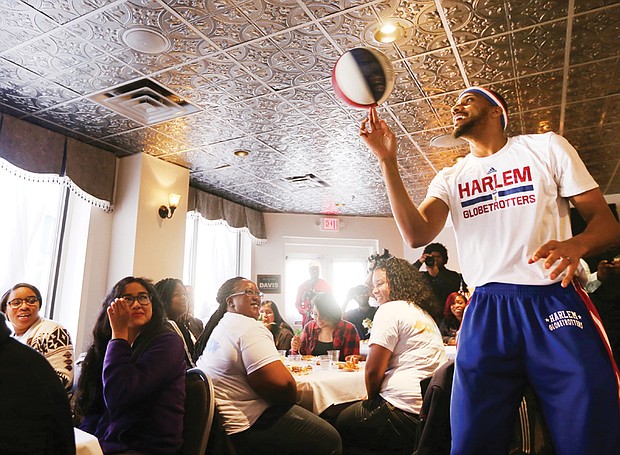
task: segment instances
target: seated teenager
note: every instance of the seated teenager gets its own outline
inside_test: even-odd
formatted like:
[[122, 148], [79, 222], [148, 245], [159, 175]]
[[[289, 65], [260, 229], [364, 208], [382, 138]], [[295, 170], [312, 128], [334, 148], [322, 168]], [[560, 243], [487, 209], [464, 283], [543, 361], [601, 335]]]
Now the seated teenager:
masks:
[[445, 304], [443, 320], [440, 322], [439, 327], [444, 343], [451, 346], [456, 345], [456, 336], [463, 318], [464, 311], [468, 303], [468, 298], [463, 294], [458, 292], [454, 292], [449, 294]]
[[42, 354], [54, 369], [67, 392], [72, 391], [74, 371], [73, 348], [69, 333], [61, 324], [43, 317], [39, 314], [43, 303], [41, 293], [35, 286], [25, 283], [18, 283], [5, 293], [0, 303], [0, 311], [6, 314], [14, 330], [13, 338], [31, 347]]
[[291, 346], [291, 341], [293, 337], [293, 330], [289, 324], [283, 319], [275, 302], [267, 300], [262, 302], [260, 309], [260, 315], [263, 323], [271, 332], [274, 338], [274, 342], [277, 350], [284, 350], [289, 351]]
[[341, 453], [341, 440], [336, 430], [321, 418], [294, 404], [296, 400], [296, 382], [282, 362], [274, 344], [272, 333], [258, 320], [261, 295], [255, 283], [242, 277], [228, 279], [220, 288], [216, 297], [219, 307], [207, 323], [196, 345], [197, 367], [203, 370], [213, 381], [217, 408], [222, 418], [224, 427], [238, 454], [299, 454], [316, 455]]
[[183, 341], [167, 324], [162, 304], [153, 285], [146, 278], [126, 277], [116, 284], [105, 299], [93, 330], [93, 341], [87, 352], [79, 378], [76, 403], [76, 414], [83, 419], [79, 427], [98, 438], [104, 453], [135, 452], [153, 454], [170, 454], [179, 452], [182, 445], [185, 392], [185, 366]]
[[181, 280], [173, 278], [165, 278], [155, 284], [155, 288], [162, 302], [168, 323], [171, 327], [183, 340], [186, 353], [185, 358], [187, 367], [191, 368], [195, 366], [192, 358], [194, 349], [195, 339], [183, 322], [183, 317], [187, 314], [188, 308], [188, 296], [186, 288]]
[[326, 354], [328, 350], [340, 350], [340, 360], [344, 361], [347, 356], [359, 354], [360, 338], [354, 325], [342, 319], [342, 311], [331, 293], [321, 293], [312, 299], [313, 309], [311, 314], [313, 319], [303, 329], [301, 337], [294, 336], [291, 345], [291, 352], [307, 355], [312, 355], [316, 356]]
[[413, 451], [416, 440], [416, 428], [422, 403], [420, 380], [432, 375], [435, 370], [447, 361], [446, 355], [440, 333], [434, 318], [439, 316], [441, 309], [425, 279], [410, 263], [402, 259], [393, 257], [386, 259], [377, 259], [373, 273], [374, 296], [380, 305], [374, 317], [373, 328], [369, 341], [369, 350], [365, 370], [365, 380], [368, 399], [354, 404], [342, 411], [336, 422], [336, 426], [342, 437], [346, 453], [369, 450], [384, 453], [409, 455]]

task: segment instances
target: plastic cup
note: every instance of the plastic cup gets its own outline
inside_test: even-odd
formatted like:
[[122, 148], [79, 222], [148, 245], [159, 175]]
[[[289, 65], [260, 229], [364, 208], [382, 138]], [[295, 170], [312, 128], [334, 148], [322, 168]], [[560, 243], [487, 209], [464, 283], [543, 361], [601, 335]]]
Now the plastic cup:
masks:
[[279, 353], [282, 362], [284, 362], [286, 359], [286, 350], [278, 350], [278, 355]]
[[340, 357], [340, 350], [330, 350], [326, 352], [328, 353], [326, 354], [330, 356], [332, 362], [338, 362]]
[[321, 370], [329, 370], [331, 366], [331, 356], [329, 355], [322, 355], [319, 357], [319, 361]]
[[292, 354], [288, 356], [289, 361], [292, 363], [299, 363], [301, 362], [301, 358], [302, 356], [298, 354]]

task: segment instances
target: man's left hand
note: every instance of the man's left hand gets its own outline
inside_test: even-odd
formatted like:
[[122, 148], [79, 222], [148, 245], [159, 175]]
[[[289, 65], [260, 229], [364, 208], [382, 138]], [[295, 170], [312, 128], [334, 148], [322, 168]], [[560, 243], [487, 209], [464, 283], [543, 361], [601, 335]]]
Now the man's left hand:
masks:
[[574, 238], [564, 241], [560, 241], [552, 240], [540, 246], [528, 260], [528, 265], [544, 258], [544, 268], [547, 269], [554, 267], [551, 271], [549, 278], [553, 280], [565, 271], [567, 275], [562, 279], [561, 286], [566, 287], [570, 284], [584, 253], [583, 247], [579, 246]]

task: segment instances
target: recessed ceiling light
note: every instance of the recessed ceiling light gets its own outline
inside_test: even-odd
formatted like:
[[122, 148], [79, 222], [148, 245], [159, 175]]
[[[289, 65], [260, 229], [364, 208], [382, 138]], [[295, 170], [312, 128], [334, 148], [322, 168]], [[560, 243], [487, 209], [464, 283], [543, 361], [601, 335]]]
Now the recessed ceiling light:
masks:
[[450, 134], [442, 134], [434, 137], [430, 139], [430, 145], [437, 147], [455, 147], [465, 145], [468, 143], [464, 139], [460, 138], [455, 138]]
[[401, 25], [397, 23], [387, 22], [382, 25], [375, 31], [374, 36], [375, 40], [381, 43], [388, 44], [394, 42], [403, 36], [404, 31]]
[[246, 150], [235, 150], [237, 151], [233, 152], [235, 156], [241, 157], [245, 157], [249, 155], [250, 153], [250, 151]]
[[170, 40], [164, 35], [158, 31], [150, 28], [142, 27], [133, 27], [123, 32], [122, 36], [122, 40], [130, 47], [138, 52], [154, 54], [164, 52], [168, 50], [170, 46]]

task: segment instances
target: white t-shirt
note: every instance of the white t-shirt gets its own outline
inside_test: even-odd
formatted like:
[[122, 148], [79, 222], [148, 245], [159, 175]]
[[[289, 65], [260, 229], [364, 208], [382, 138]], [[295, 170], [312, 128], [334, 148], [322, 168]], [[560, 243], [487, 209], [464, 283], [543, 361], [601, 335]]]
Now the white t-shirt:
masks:
[[195, 364], [210, 377], [214, 384], [216, 404], [223, 419], [224, 428], [229, 435], [249, 429], [270, 405], [251, 388], [247, 380], [248, 375], [268, 364], [280, 360], [271, 332], [261, 323], [251, 318], [235, 313], [226, 313], [213, 331], [204, 351]]
[[596, 184], [575, 150], [564, 138], [554, 133], [513, 136], [502, 149], [489, 157], [476, 157], [470, 154], [453, 167], [443, 169], [436, 175], [428, 189], [427, 197], [436, 197], [448, 205], [454, 227], [462, 272], [465, 282], [475, 287], [494, 282], [534, 285], [547, 285], [562, 279], [563, 275], [553, 280], [548, 279], [550, 271], [543, 268], [542, 261], [529, 265], [527, 260], [539, 247], [550, 240], [561, 241], [572, 237], [568, 198], [596, 188]]
[[422, 403], [420, 380], [432, 375], [436, 369], [447, 361], [441, 334], [435, 322], [427, 313], [417, 306], [403, 301], [393, 301], [380, 305], [374, 317], [371, 335], [369, 341], [369, 347], [376, 343], [392, 352], [379, 395], [396, 407], [404, 411], [419, 414]]

